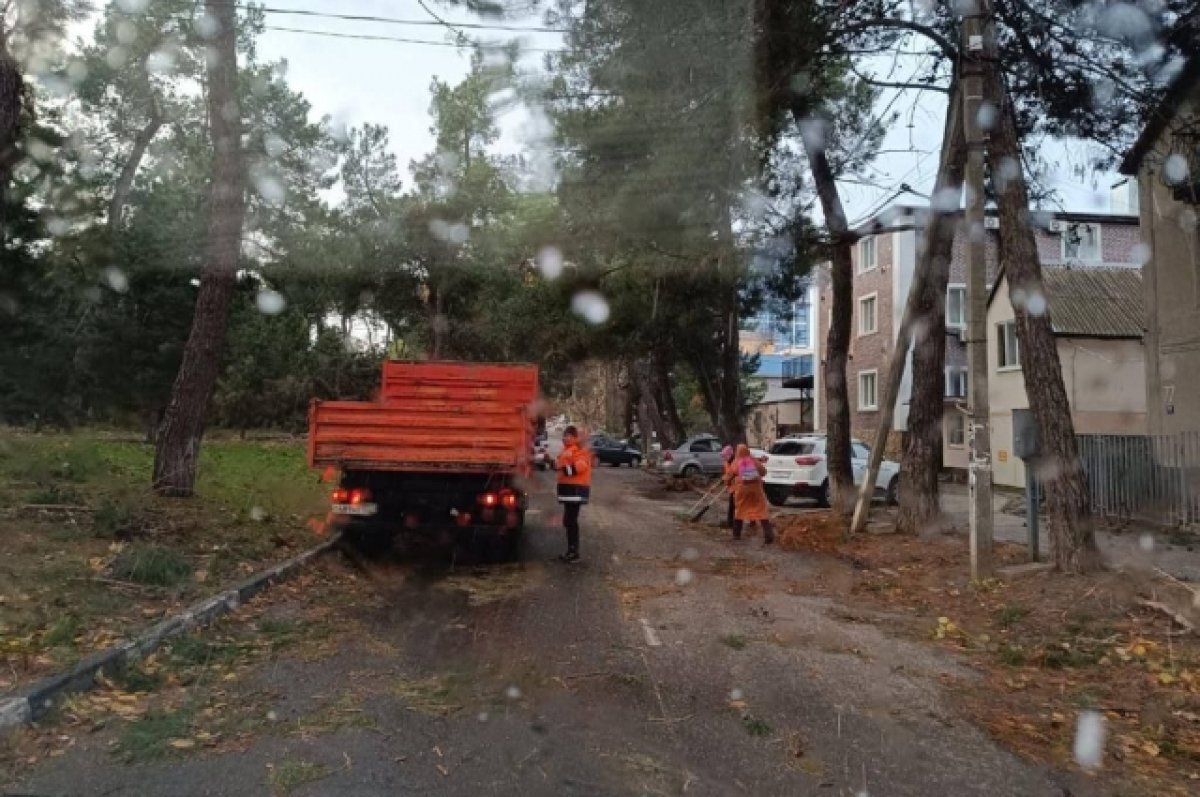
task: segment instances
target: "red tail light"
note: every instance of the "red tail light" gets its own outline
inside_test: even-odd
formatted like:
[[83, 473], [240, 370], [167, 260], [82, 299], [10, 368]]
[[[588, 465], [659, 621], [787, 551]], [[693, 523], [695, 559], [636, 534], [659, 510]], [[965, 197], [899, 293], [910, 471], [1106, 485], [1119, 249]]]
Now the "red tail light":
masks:
[[500, 497], [500, 501], [503, 507], [507, 509], [513, 509], [517, 507], [518, 503], [518, 496], [513, 492], [509, 490], [501, 491]]
[[472, 516], [468, 513], [459, 513], [456, 518], [458, 526], [464, 527], [469, 526], [472, 520]]
[[487, 492], [479, 495], [477, 500], [480, 505], [487, 508], [491, 508], [497, 506], [499, 499], [496, 493]]
[[817, 465], [820, 461], [820, 457], [816, 456], [800, 456], [795, 459], [796, 464], [802, 466], [812, 466]]
[[664, 453], [664, 461], [671, 462], [674, 458], [672, 452], [668, 451]]
[[349, 503], [353, 505], [359, 505], [370, 502], [372, 495], [370, 490], [365, 488], [354, 488], [349, 491]]
[[343, 488], [337, 488], [332, 492], [331, 497], [332, 503], [339, 504], [349, 503], [350, 499], [350, 490]]

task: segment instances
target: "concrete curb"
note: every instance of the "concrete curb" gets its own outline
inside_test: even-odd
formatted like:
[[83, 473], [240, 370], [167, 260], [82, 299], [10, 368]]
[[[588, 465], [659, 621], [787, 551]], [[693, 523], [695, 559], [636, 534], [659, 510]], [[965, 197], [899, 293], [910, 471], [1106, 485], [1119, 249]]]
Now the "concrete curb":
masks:
[[158, 623], [135, 638], [89, 656], [67, 671], [49, 677], [14, 694], [0, 698], [0, 730], [35, 721], [46, 714], [63, 695], [90, 689], [98, 673], [116, 671], [149, 655], [167, 640], [195, 628], [203, 627], [248, 601], [276, 582], [284, 580], [317, 557], [330, 551], [340, 540], [336, 537], [275, 566], [259, 572], [239, 585], [192, 605], [182, 612]]

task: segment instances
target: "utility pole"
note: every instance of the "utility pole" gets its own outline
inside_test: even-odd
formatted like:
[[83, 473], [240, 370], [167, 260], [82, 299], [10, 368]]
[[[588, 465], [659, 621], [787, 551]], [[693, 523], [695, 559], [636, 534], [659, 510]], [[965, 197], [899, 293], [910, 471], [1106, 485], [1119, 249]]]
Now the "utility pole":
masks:
[[[966, 215], [968, 241], [967, 320], [969, 415], [968, 436], [970, 443], [969, 482], [970, 556], [972, 580], [988, 578], [993, 574], [993, 521], [991, 452], [990, 448], [986, 313], [987, 297], [984, 173], [986, 139], [979, 114], [984, 104], [984, 59], [990, 54], [990, 0], [966, 0], [962, 4], [961, 78], [963, 82], [964, 122], [967, 148], [966, 183], [967, 202]], [[993, 106], [992, 119], [997, 115]]]

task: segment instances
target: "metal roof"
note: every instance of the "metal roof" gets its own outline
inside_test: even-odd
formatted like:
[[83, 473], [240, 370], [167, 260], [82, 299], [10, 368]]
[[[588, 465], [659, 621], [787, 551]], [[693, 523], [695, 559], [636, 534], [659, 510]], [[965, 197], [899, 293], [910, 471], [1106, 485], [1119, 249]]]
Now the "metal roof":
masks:
[[1042, 266], [1043, 281], [1055, 334], [1070, 337], [1125, 338], [1143, 338], [1145, 326], [1144, 301], [1140, 269], [1130, 268]]

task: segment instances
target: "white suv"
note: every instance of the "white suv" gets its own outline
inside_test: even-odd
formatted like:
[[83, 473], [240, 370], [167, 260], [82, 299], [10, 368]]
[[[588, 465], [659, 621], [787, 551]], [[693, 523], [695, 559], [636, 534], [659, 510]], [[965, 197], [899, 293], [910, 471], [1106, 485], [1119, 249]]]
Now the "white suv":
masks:
[[[792, 496], [814, 499], [824, 507], [829, 503], [829, 485], [826, 455], [826, 439], [824, 435], [804, 435], [781, 439], [773, 444], [766, 462], [768, 472], [763, 482], [768, 499], [773, 505], [782, 506]], [[885, 459], [881, 464], [876, 482], [876, 495], [882, 494], [888, 503], [895, 504], [897, 500], [900, 465]], [[869, 449], [862, 441], [852, 440], [851, 462], [855, 484], [860, 485], [865, 477], [870, 453]]]

